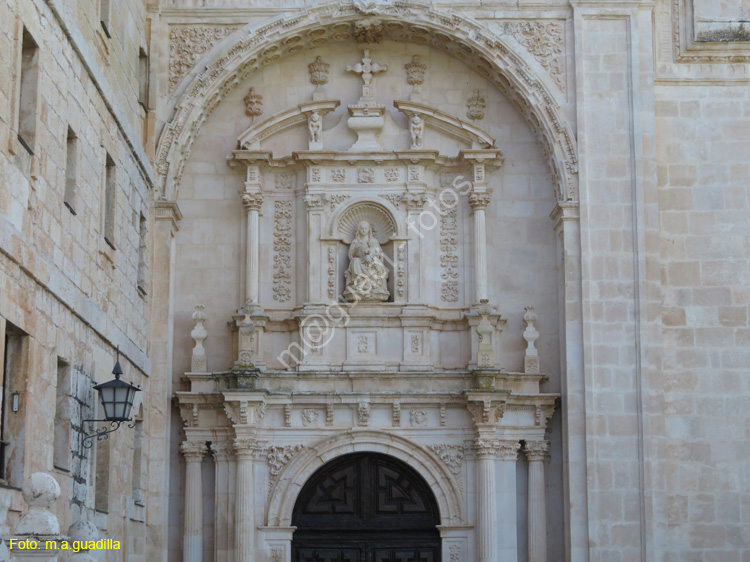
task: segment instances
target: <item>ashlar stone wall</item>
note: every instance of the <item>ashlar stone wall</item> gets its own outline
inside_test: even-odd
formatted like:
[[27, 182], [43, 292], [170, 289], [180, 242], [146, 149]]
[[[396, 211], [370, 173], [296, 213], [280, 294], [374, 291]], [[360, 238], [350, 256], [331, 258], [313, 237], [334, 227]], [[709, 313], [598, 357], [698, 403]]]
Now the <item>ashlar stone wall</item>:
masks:
[[[144, 387], [133, 412], [143, 415], [142, 395], [148, 396], [150, 364], [147, 339], [149, 296], [148, 263], [152, 172], [140, 142], [145, 112], [139, 105], [137, 72], [140, 46], [146, 46], [145, 7], [129, 1], [112, 7], [112, 38], [103, 37], [95, 1], [75, 2], [3, 0], [0, 4], [0, 51], [4, 53], [0, 67], [0, 320], [0, 342], [6, 334], [20, 338], [23, 361], [4, 374], [20, 392], [18, 413], [6, 411], [7, 419], [21, 430], [14, 435], [12, 469], [0, 494], [0, 536], [11, 535], [23, 508], [20, 492], [23, 478], [39, 470], [53, 475], [62, 488], [62, 498], [53, 506], [63, 533], [78, 519], [95, 522], [102, 537], [118, 539], [126, 550], [103, 553], [100, 560], [145, 560], [144, 495], [135, 503], [144, 479], [133, 479], [135, 451], [148, 438], [123, 428], [92, 450], [82, 448], [82, 433], [93, 429], [81, 420], [102, 416], [93, 384], [111, 379], [117, 345], [125, 379]], [[23, 29], [38, 46], [36, 96], [21, 99], [20, 75]], [[31, 155], [18, 140], [18, 113], [21, 106], [32, 109], [36, 128]], [[112, 162], [112, 246], [104, 240], [105, 182], [107, 154]], [[108, 467], [103, 464], [105, 446], [109, 451]], [[71, 176], [71, 153], [75, 161], [75, 176]], [[147, 462], [134, 470], [146, 473]], [[65, 191], [73, 185], [74, 197]]]

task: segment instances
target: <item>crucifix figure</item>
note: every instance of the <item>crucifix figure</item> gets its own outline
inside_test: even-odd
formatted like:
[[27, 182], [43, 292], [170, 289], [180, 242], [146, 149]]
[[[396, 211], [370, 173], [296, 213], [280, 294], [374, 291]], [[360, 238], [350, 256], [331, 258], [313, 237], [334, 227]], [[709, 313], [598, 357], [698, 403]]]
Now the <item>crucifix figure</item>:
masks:
[[373, 75], [387, 70], [387, 65], [382, 65], [378, 63], [374, 63], [370, 57], [369, 49], [365, 49], [363, 56], [362, 61], [357, 63], [353, 66], [347, 66], [347, 71], [354, 72], [361, 75], [363, 82], [361, 100], [372, 100], [372, 88], [371, 83]]

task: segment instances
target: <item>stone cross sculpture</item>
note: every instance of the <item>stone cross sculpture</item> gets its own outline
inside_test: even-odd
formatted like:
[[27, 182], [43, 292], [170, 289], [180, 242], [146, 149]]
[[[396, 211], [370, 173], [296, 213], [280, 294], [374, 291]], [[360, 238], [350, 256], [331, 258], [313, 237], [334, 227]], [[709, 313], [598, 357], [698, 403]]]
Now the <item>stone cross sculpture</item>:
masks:
[[348, 65], [346, 71], [360, 74], [363, 81], [362, 91], [362, 95], [360, 99], [360, 103], [364, 100], [372, 100], [372, 89], [371, 82], [374, 75], [378, 73], [385, 72], [388, 66], [373, 62], [370, 56], [369, 49], [365, 49], [363, 55], [362, 61], [352, 66]]
[[540, 368], [538, 352], [535, 346], [535, 341], [539, 338], [539, 333], [536, 329], [534, 324], [537, 319], [534, 306], [525, 306], [524, 322], [528, 325], [522, 334], [527, 343], [527, 348], [524, 360], [524, 373], [540, 373]]
[[387, 300], [390, 294], [387, 288], [388, 271], [384, 263], [382, 250], [379, 242], [373, 234], [371, 225], [366, 221], [361, 221], [358, 225], [355, 237], [352, 241], [348, 253], [350, 261], [349, 267], [345, 273], [346, 287], [343, 296], [348, 302], [382, 302]]

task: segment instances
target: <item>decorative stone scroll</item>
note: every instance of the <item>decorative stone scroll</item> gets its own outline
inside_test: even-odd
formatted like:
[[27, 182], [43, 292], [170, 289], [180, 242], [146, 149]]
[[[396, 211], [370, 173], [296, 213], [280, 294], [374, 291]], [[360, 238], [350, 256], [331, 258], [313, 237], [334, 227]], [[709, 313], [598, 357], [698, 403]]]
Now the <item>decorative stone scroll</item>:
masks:
[[207, 318], [204, 312], [204, 304], [196, 304], [195, 311], [192, 315], [192, 319], [197, 323], [191, 332], [191, 337], [195, 340], [195, 345], [192, 352], [191, 363], [191, 372], [198, 373], [206, 372], [207, 365], [205, 349], [203, 343], [207, 337], [207, 332], [203, 324]]

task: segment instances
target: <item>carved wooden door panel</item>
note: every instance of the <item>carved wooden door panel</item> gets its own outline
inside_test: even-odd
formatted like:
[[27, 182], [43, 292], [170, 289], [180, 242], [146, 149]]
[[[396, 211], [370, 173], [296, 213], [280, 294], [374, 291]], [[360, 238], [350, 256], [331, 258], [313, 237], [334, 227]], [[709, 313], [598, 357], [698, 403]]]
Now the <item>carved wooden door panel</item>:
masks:
[[347, 455], [330, 462], [313, 474], [300, 493], [295, 506], [292, 523], [296, 528], [292, 546], [294, 562], [440, 562], [440, 540], [436, 526], [439, 522], [439, 512], [433, 494], [419, 474], [402, 462], [385, 455], [367, 453]]

